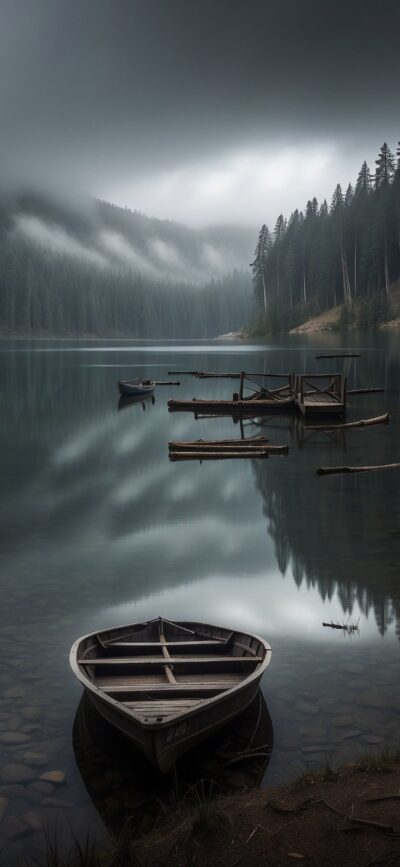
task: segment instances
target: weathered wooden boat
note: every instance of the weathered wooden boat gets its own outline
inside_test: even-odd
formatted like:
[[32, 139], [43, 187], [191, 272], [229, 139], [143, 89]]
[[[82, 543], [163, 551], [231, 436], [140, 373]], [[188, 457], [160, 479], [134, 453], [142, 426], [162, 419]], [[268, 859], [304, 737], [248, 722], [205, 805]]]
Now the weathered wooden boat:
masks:
[[267, 642], [254, 635], [204, 623], [186, 622], [173, 623], [160, 617], [154, 620], [89, 634], [77, 640], [71, 648], [70, 663], [73, 671], [84, 687], [88, 696], [101, 715], [130, 739], [160, 771], [166, 772], [173, 766], [177, 758], [205, 737], [234, 718], [249, 705], [256, 695], [261, 677], [271, 658], [271, 648]]
[[128, 380], [118, 381], [118, 387], [120, 395], [126, 397], [139, 397], [151, 394], [155, 388], [155, 382], [148, 380], [144, 380], [140, 378], [137, 378], [132, 380]]

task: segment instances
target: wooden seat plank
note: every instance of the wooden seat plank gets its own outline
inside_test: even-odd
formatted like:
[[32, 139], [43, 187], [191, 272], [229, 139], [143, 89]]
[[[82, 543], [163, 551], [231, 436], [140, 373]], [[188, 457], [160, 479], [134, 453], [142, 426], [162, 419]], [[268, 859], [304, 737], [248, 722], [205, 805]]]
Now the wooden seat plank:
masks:
[[128, 686], [117, 686], [113, 685], [100, 687], [104, 692], [110, 695], [120, 693], [145, 693], [154, 695], [155, 697], [160, 696], [166, 693], [188, 694], [197, 693], [204, 695], [211, 694], [217, 694], [232, 688], [235, 684], [231, 682], [222, 681], [217, 684], [212, 683], [194, 684], [177, 684], [161, 683], [156, 686], [137, 684], [133, 682]]
[[[186, 664], [184, 665], [203, 664], [207, 664], [215, 665], [220, 663], [229, 664], [250, 663], [254, 664], [262, 661], [262, 657], [252, 655], [248, 656], [210, 655], [200, 655], [193, 656], [169, 656], [168, 664], [175, 665]], [[165, 657], [161, 656], [104, 657], [78, 659], [78, 663], [82, 665], [129, 665], [133, 666], [138, 665], [144, 665], [148, 666], [161, 665], [167, 665]]]

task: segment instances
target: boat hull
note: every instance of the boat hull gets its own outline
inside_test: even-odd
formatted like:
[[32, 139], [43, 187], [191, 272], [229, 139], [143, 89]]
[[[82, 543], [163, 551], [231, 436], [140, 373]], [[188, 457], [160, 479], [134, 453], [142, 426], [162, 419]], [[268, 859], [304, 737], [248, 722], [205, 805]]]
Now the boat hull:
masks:
[[71, 648], [70, 661], [72, 669], [84, 687], [87, 697], [102, 717], [135, 744], [159, 771], [166, 774], [181, 755], [240, 714], [253, 700], [257, 694], [261, 678], [270, 660], [272, 650], [265, 640], [254, 635], [204, 623], [184, 622], [175, 623], [159, 618], [145, 623], [130, 625], [87, 635], [77, 640]]
[[243, 686], [243, 690], [237, 690], [214, 706], [202, 708], [193, 715], [177, 721], [166, 727], [155, 731], [143, 729], [140, 725], [136, 725], [120, 711], [88, 690], [86, 692], [91, 702], [104, 719], [116, 728], [147, 756], [149, 761], [162, 773], [168, 773], [174, 765], [178, 758], [191, 749], [202, 740], [232, 720], [247, 708], [257, 695], [261, 674], [258, 680]]
[[120, 395], [124, 397], [144, 397], [153, 393], [155, 388], [155, 383], [150, 383], [149, 385], [131, 384], [129, 382], [119, 381], [118, 383], [118, 387]]

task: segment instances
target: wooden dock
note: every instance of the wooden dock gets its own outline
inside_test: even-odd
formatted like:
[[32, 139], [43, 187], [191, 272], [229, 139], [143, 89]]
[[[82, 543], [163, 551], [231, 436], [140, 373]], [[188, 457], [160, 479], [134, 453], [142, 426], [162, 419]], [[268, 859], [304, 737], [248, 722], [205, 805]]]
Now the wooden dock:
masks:
[[198, 415], [229, 415], [235, 418], [242, 417], [259, 417], [275, 413], [290, 413], [298, 409], [305, 417], [318, 415], [336, 417], [344, 416], [346, 409], [346, 378], [341, 374], [249, 374], [242, 371], [240, 375], [240, 383], [239, 392], [234, 393], [231, 399], [203, 399], [181, 400], [169, 399], [168, 404], [169, 412], [190, 411]]
[[[240, 378], [240, 387], [238, 393], [234, 393], [231, 400], [207, 400], [194, 398], [188, 401], [171, 399], [168, 402], [168, 408], [170, 412], [183, 411], [190, 411], [203, 414], [224, 414], [234, 416], [256, 416], [271, 412], [289, 412], [295, 410], [294, 379], [293, 374], [247, 374], [241, 371]], [[284, 380], [284, 384], [278, 387], [274, 383], [277, 379], [280, 381]], [[254, 376], [262, 376], [263, 382], [261, 384]]]
[[305, 416], [316, 415], [344, 416], [346, 409], [346, 378], [339, 374], [297, 374], [295, 378], [295, 399], [297, 407]]

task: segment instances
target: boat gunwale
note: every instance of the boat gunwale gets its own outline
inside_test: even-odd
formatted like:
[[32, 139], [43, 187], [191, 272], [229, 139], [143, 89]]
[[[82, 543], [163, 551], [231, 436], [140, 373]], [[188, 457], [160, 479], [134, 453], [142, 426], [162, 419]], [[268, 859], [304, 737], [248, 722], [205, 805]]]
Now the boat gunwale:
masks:
[[[82, 664], [77, 662], [77, 651], [82, 642], [100, 635], [105, 632], [112, 632], [119, 629], [123, 630], [132, 628], [132, 626], [148, 625], [153, 621], [144, 621], [136, 623], [124, 624], [120, 626], [107, 628], [88, 633], [75, 640], [70, 650], [69, 661], [71, 669], [84, 688], [93, 693], [99, 699], [110, 705], [131, 719], [145, 731], [156, 731], [173, 726], [175, 720], [182, 720], [198, 714], [204, 708], [208, 708], [220, 703], [255, 680], [260, 680], [265, 670], [271, 661], [272, 649], [268, 641], [253, 633], [249, 633], [234, 629], [234, 633], [254, 639], [261, 643], [265, 650], [264, 658], [250, 674], [246, 675], [241, 681], [209, 698], [201, 698], [195, 706], [182, 713], [177, 714], [159, 722], [145, 722], [136, 715], [135, 711], [122, 702], [111, 697], [100, 687], [96, 686], [82, 670]], [[214, 629], [225, 629], [229, 633], [229, 627], [196, 621], [177, 621], [177, 623]], [[190, 691], [190, 684], [187, 689]]]

